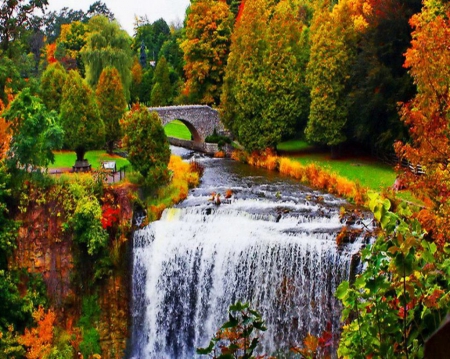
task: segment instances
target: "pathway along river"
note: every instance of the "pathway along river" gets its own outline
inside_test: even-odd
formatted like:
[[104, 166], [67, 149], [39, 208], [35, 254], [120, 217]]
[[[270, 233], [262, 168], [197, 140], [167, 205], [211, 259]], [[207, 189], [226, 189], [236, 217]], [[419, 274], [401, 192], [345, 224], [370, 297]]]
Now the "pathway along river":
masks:
[[[166, 210], [160, 220], [135, 233], [133, 256], [133, 286], [131, 359], [190, 359], [196, 357], [194, 348], [208, 345], [210, 339], [227, 318], [227, 308], [237, 300], [247, 301], [264, 316], [268, 329], [263, 335], [260, 352], [275, 355], [279, 358], [286, 357], [290, 346], [300, 344], [307, 333], [319, 334], [330, 324], [334, 333], [339, 333], [340, 305], [332, 295], [340, 282], [349, 277], [352, 257], [361, 247], [360, 240], [339, 250], [335, 243], [336, 234], [343, 226], [339, 219], [339, 207], [348, 205], [343, 200], [311, 190], [288, 178], [233, 161], [221, 159], [197, 158], [205, 167], [205, 172], [199, 187], [191, 191], [187, 199], [174, 208]], [[209, 200], [212, 192], [224, 194], [228, 188], [234, 192], [231, 202], [216, 206]], [[175, 148], [177, 154], [187, 154], [186, 150]]]

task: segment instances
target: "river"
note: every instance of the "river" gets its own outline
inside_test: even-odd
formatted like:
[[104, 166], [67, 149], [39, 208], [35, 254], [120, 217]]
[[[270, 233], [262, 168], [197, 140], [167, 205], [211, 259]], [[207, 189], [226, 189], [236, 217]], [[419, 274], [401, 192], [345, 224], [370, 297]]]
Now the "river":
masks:
[[[166, 210], [160, 220], [135, 233], [133, 255], [133, 285], [131, 359], [188, 359], [196, 357], [194, 348], [208, 345], [210, 339], [227, 318], [227, 308], [237, 300], [250, 302], [252, 307], [261, 313], [268, 329], [262, 336], [259, 352], [288, 358], [289, 346], [299, 345], [308, 332], [318, 336], [328, 326], [335, 335], [339, 333], [341, 308], [333, 293], [341, 281], [349, 278], [352, 258], [361, 248], [361, 239], [338, 249], [335, 240], [336, 234], [343, 226], [339, 217], [340, 206], [350, 206], [343, 200], [311, 189], [280, 175], [230, 160], [199, 157], [195, 159], [206, 168], [199, 187], [191, 190], [187, 199], [174, 208]], [[213, 192], [222, 194], [222, 203], [218, 206], [210, 199]], [[188, 157], [193, 154], [186, 150], [173, 148], [176, 153]], [[223, 201], [227, 189], [234, 193], [229, 201]]]

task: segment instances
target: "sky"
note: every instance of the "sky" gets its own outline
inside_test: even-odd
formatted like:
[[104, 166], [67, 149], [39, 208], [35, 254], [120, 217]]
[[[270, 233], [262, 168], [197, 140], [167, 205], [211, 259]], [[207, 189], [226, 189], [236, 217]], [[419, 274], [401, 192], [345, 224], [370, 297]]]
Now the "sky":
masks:
[[[146, 15], [151, 23], [163, 17], [167, 23], [183, 21], [186, 9], [190, 2], [189, 0], [102, 0], [114, 14], [116, 19], [129, 34], [133, 36], [133, 26], [135, 19], [135, 15], [140, 16]], [[75, 10], [80, 10], [87, 11], [90, 5], [97, 0], [48, 0], [49, 5], [46, 11], [58, 11], [64, 7], [71, 8]]]

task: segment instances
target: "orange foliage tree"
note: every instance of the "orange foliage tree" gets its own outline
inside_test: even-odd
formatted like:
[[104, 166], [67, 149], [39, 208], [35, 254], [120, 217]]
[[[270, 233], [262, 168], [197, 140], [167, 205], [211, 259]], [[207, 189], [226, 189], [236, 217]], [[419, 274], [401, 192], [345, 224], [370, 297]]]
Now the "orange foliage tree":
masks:
[[19, 343], [27, 347], [26, 358], [31, 359], [38, 359], [43, 358], [50, 354], [54, 337], [53, 328], [56, 317], [55, 313], [51, 309], [45, 312], [44, 307], [40, 306], [32, 315], [37, 325], [37, 328], [25, 329], [25, 334], [18, 339]]
[[422, 211], [421, 216], [428, 223], [423, 223], [428, 231], [433, 231], [434, 238], [439, 242], [445, 241], [450, 225], [450, 129], [449, 125], [450, 115], [450, 53], [449, 49], [450, 29], [450, 4], [438, 1], [425, 1], [422, 12], [412, 17], [409, 23], [415, 28], [410, 49], [406, 53], [406, 60], [404, 66], [410, 69], [410, 73], [417, 87], [418, 92], [414, 99], [403, 106], [401, 111], [402, 119], [409, 128], [412, 141], [406, 144], [398, 142], [395, 147], [398, 156], [407, 159], [414, 166], [421, 165], [424, 170], [425, 174], [420, 176], [413, 171], [403, 174], [411, 190], [417, 195], [430, 202], [432, 211], [425, 215]]
[[186, 40], [180, 45], [184, 53], [185, 64], [184, 68], [186, 79], [184, 92], [191, 101], [209, 104], [219, 103], [222, 81], [223, 83], [224, 70], [229, 50], [231, 34], [234, 18], [225, 0], [216, 1], [214, 0], [199, 0], [191, 5], [191, 11], [188, 17], [186, 29]]
[[1, 118], [1, 114], [5, 108], [5, 106], [2, 100], [0, 98], [0, 160], [4, 159], [9, 148], [10, 137], [10, 133], [8, 131], [8, 124], [2, 116]]

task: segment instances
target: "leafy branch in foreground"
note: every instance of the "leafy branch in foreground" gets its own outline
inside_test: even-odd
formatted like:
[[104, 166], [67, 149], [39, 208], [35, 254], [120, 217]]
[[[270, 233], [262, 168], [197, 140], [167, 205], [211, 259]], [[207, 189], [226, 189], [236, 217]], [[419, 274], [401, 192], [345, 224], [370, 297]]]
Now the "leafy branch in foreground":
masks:
[[208, 355], [214, 359], [250, 359], [255, 358], [253, 354], [259, 342], [259, 338], [255, 331], [266, 331], [263, 319], [257, 311], [250, 309], [249, 304], [238, 302], [229, 306], [229, 320], [223, 324], [216, 334], [211, 340], [207, 348], [197, 348], [197, 354]]
[[424, 342], [435, 331], [450, 309], [450, 243], [440, 247], [431, 241], [410, 208], [404, 203], [397, 208], [395, 213], [391, 211], [391, 202], [386, 199], [382, 200], [377, 194], [372, 194], [369, 205], [380, 225], [378, 238], [362, 251], [363, 272], [357, 276], [354, 284], [347, 281], [342, 282], [336, 291], [336, 295], [344, 305], [342, 319], [346, 321], [338, 350], [338, 356], [346, 358], [365, 358], [369, 357], [386, 358], [422, 358], [424, 354]]

